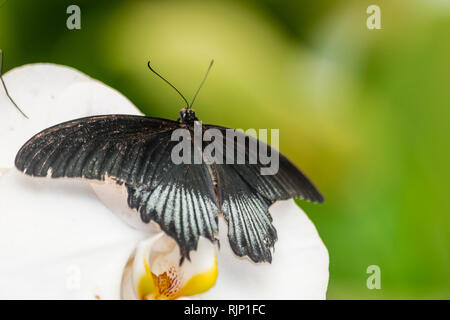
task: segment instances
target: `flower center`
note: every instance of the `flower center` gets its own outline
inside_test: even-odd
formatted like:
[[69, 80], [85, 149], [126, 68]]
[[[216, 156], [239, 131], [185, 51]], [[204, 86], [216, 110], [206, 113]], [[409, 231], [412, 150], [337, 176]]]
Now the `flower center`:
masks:
[[201, 241], [196, 251], [191, 252], [191, 261], [185, 261], [180, 265], [180, 258], [179, 249], [175, 242], [162, 233], [140, 243], [127, 264], [124, 270], [122, 285], [122, 297], [126, 299], [134, 298], [145, 300], [171, 300], [179, 298], [183, 296], [190, 296], [202, 293], [214, 286], [217, 278], [217, 262], [214, 247], [206, 239]]
[[153, 274], [152, 275], [155, 286], [154, 292], [152, 298], [156, 300], [165, 300], [167, 299], [172, 300], [177, 298], [181, 287], [181, 283], [177, 276], [173, 273], [169, 271], [169, 275], [166, 271], [162, 274], [157, 276]]

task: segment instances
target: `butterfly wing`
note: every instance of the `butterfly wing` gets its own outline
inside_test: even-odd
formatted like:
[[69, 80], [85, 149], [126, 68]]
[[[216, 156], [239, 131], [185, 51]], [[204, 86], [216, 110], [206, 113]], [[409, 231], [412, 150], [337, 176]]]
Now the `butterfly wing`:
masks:
[[[260, 169], [266, 167], [259, 162], [252, 164], [191, 164], [174, 164], [171, 158], [171, 150], [179, 142], [169, 139], [174, 130], [181, 126], [178, 122], [155, 118], [126, 115], [108, 115], [91, 117], [70, 121], [47, 129], [30, 139], [17, 154], [15, 167], [31, 176], [74, 177], [98, 180], [112, 179], [128, 188], [128, 205], [139, 212], [142, 220], [147, 223], [152, 220], [159, 224], [162, 230], [177, 241], [182, 256], [189, 258], [189, 252], [196, 249], [199, 236], [203, 236], [213, 241], [218, 228], [217, 213], [222, 212], [229, 225], [228, 235], [232, 249], [239, 256], [249, 256], [254, 262], [271, 261], [271, 250], [278, 237], [267, 208], [275, 201], [295, 197], [321, 202], [323, 197], [307, 178], [283, 155], [279, 154], [280, 165], [277, 173], [273, 175], [261, 175]], [[254, 151], [239, 139], [234, 148], [236, 158], [240, 151], [247, 157]], [[204, 126], [204, 128], [219, 128], [227, 140], [226, 127]], [[247, 142], [255, 138], [244, 136]], [[270, 147], [270, 152], [278, 152]]]
[[203, 236], [211, 241], [215, 241], [215, 235], [218, 231], [218, 223], [217, 218], [218, 208], [211, 180], [204, 166], [198, 165], [181, 165], [169, 165], [165, 171], [165, 177], [159, 181], [158, 185], [154, 188], [145, 185], [125, 184], [128, 191], [128, 203], [130, 207], [139, 211], [143, 221], [147, 223], [152, 220], [158, 223], [162, 229], [178, 243], [181, 256], [189, 258], [190, 250], [196, 250], [199, 236]]
[[[232, 164], [226, 164], [234, 169], [242, 179], [248, 183], [258, 193], [271, 201], [284, 200], [295, 197], [309, 201], [322, 203], [325, 199], [320, 192], [308, 178], [291, 162], [282, 154], [275, 149], [260, 141], [238, 130], [232, 130], [235, 136], [227, 135], [227, 131], [232, 129], [210, 125], [205, 125], [205, 129], [209, 129], [213, 128], [221, 131], [224, 141], [223, 145], [230, 144], [234, 145], [234, 160]], [[278, 158], [279, 163], [277, 173], [265, 175], [261, 174], [261, 169], [269, 167], [261, 163], [261, 159], [259, 153], [262, 148], [263, 153], [269, 152], [273, 158]], [[245, 164], [238, 164], [237, 158], [240, 156], [245, 157]], [[252, 157], [257, 160], [255, 164], [248, 160]], [[251, 145], [257, 146], [257, 148], [250, 148]]]
[[171, 150], [178, 141], [171, 141], [171, 133], [179, 127], [179, 123], [174, 121], [140, 116], [122, 115], [109, 115], [84, 118], [63, 123], [47, 129], [30, 139], [18, 152], [15, 163], [17, 168], [29, 175], [43, 177], [48, 175], [53, 178], [66, 177], [91, 179], [104, 181], [107, 177], [128, 188], [128, 205], [139, 212], [143, 221], [147, 223], [152, 220], [159, 224], [162, 230], [175, 239], [179, 245], [182, 256], [189, 258], [189, 252], [196, 249], [199, 235], [214, 241], [214, 235], [218, 230], [216, 217], [218, 210], [211, 180], [205, 166], [185, 164], [175, 165], [171, 159]]
[[[277, 234], [272, 222], [268, 209], [276, 201], [296, 197], [314, 202], [323, 202], [323, 197], [317, 189], [302, 172], [298, 169], [285, 157], [269, 146], [239, 131], [232, 131], [235, 136], [227, 135], [228, 128], [206, 125], [204, 129], [218, 129], [221, 133], [224, 148], [218, 151], [218, 157], [222, 158], [223, 164], [214, 164], [212, 168], [217, 181], [218, 205], [228, 223], [228, 235], [231, 247], [237, 256], [248, 256], [255, 262], [271, 261], [272, 257], [271, 251], [277, 239]], [[261, 175], [261, 169], [268, 166], [261, 163], [259, 156], [254, 157], [257, 163], [249, 163], [250, 155], [255, 155], [261, 147], [279, 158], [279, 171], [272, 175]], [[225, 155], [226, 149], [226, 144], [232, 144], [234, 148], [234, 156], [233, 163], [227, 164]], [[245, 164], [238, 164], [237, 159], [241, 155], [245, 160]], [[258, 148], [249, 148], [252, 144]]]
[[230, 166], [224, 165], [213, 165], [214, 173], [217, 176], [219, 200], [219, 208], [228, 224], [228, 236], [231, 248], [237, 256], [247, 256], [255, 262], [262, 262], [266, 261], [271, 262], [272, 257], [271, 250], [277, 238], [276, 230], [272, 224], [272, 219], [268, 211], [271, 202], [259, 194], [239, 176], [236, 170]]

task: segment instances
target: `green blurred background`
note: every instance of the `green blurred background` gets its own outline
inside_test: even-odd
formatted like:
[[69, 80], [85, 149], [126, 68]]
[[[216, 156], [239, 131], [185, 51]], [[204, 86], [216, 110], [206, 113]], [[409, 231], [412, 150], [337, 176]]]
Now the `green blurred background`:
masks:
[[[195, 109], [204, 122], [239, 128], [280, 128], [280, 149], [308, 174], [326, 196], [326, 204], [316, 205], [298, 201], [315, 223], [330, 253], [330, 270], [329, 299], [360, 299], [450, 298], [450, 199], [450, 147], [450, 1], [442, 0], [341, 0], [296, 1], [290, 0], [229, 1], [98, 1], [0, 0], [0, 46], [5, 52], [5, 70], [28, 63], [49, 62], [71, 66], [119, 90], [148, 115], [176, 119], [178, 111], [183, 105], [179, 97], [165, 84], [149, 72], [146, 66], [147, 59], [190, 98], [213, 57], [215, 64], [208, 80], [196, 102]], [[366, 267], [379, 264], [381, 271], [381, 290], [369, 290], [366, 286]], [[71, 3], [81, 6], [81, 30], [68, 30], [66, 9]], [[368, 30], [366, 9], [372, 3], [381, 7], [381, 30]]]

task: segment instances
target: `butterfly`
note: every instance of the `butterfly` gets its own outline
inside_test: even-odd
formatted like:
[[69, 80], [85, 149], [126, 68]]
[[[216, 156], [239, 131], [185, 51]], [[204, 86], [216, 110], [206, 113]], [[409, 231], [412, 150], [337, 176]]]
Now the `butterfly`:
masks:
[[[62, 123], [44, 130], [33, 137], [21, 147], [15, 159], [15, 166], [27, 175], [38, 177], [67, 178], [80, 178], [100, 181], [111, 180], [127, 189], [128, 206], [136, 211], [143, 223], [156, 222], [164, 232], [177, 242], [182, 259], [187, 258], [192, 250], [196, 250], [200, 235], [215, 243], [218, 230], [218, 215], [223, 215], [228, 225], [228, 239], [234, 253], [240, 257], [248, 256], [253, 262], [272, 262], [272, 250], [277, 239], [277, 233], [268, 208], [276, 201], [295, 197], [314, 202], [324, 202], [323, 196], [307, 177], [283, 155], [273, 148], [264, 144], [272, 154], [279, 156], [279, 171], [272, 175], [263, 175], [259, 172], [265, 165], [260, 162], [239, 164], [233, 163], [174, 163], [171, 158], [171, 151], [178, 142], [171, 139], [173, 132], [179, 129], [188, 130], [192, 135], [198, 119], [191, 107], [212, 65], [212, 60], [208, 70], [190, 105], [179, 91], [148, 64], [150, 69], [179, 93], [186, 103], [186, 107], [181, 110], [177, 121], [146, 116], [124, 115], [106, 115], [86, 117]], [[234, 156], [249, 156], [249, 142], [243, 146], [236, 143], [234, 147]], [[225, 141], [227, 127], [201, 124], [203, 129], [215, 129], [222, 133]], [[256, 139], [236, 130], [238, 136], [247, 142]], [[201, 148], [205, 148], [211, 143], [203, 140]]]

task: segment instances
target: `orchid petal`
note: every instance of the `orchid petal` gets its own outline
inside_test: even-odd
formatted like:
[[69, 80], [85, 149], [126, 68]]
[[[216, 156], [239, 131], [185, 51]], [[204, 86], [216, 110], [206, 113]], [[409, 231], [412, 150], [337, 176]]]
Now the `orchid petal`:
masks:
[[87, 183], [65, 179], [31, 178], [10, 168], [0, 179], [0, 245], [0, 298], [35, 299], [119, 299], [120, 285], [123, 269], [130, 254], [140, 240], [144, 239], [149, 235], [134, 230], [110, 213], [98, 200]]

